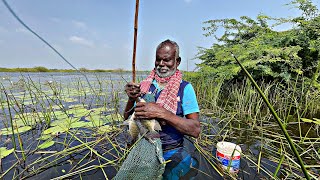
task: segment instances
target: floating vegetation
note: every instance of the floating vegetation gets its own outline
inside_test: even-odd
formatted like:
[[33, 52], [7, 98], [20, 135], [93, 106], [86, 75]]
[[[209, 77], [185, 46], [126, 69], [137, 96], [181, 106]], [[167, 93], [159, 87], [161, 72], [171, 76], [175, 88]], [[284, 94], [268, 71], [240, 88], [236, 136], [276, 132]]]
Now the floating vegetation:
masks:
[[0, 159], [2, 159], [11, 154], [14, 150], [12, 147], [12, 149], [8, 149], [5, 147], [0, 147]]
[[[11, 167], [2, 172], [0, 178], [34, 177], [38, 177], [41, 172], [50, 172], [51, 168], [68, 160], [70, 156], [80, 153], [84, 153], [77, 161], [64, 165], [65, 175], [74, 176], [71, 172], [75, 172], [80, 171], [84, 174], [97, 168], [87, 168], [86, 164], [94, 164], [104, 167], [108, 167], [112, 165], [113, 169], [119, 167], [116, 162], [121, 160], [127, 145], [126, 140], [121, 133], [123, 129], [118, 126], [123, 123], [123, 119], [119, 112], [121, 98], [126, 98], [125, 96], [113, 95], [117, 92], [120, 92], [122, 87], [124, 82], [119, 82], [117, 86], [102, 83], [115, 83], [114, 81], [106, 80], [99, 80], [100, 83], [96, 83], [95, 92], [88, 88], [85, 82], [78, 78], [63, 83], [58, 80], [38, 80], [32, 79], [29, 75], [26, 77], [20, 74], [20, 84], [13, 85], [0, 83], [0, 87], [4, 87], [0, 95], [1, 104], [0, 113], [1, 121], [0, 125], [1, 145], [6, 147], [1, 148], [1, 158], [6, 158], [5, 167]], [[28, 164], [23, 168], [19, 166], [21, 160], [32, 162]], [[16, 149], [16, 156], [11, 155], [14, 150], [14, 146]], [[10, 136], [14, 135], [15, 139], [11, 140]], [[15, 76], [11, 76], [11, 80], [15, 80]], [[31, 172], [25, 170], [32, 168]], [[38, 158], [39, 153], [42, 157]], [[47, 163], [50, 158], [51, 162]], [[93, 153], [95, 157], [91, 157]]]
[[32, 127], [28, 126], [23, 126], [21, 127], [15, 128], [13, 132], [11, 131], [13, 130], [5, 128], [0, 130], [0, 135], [12, 135], [14, 132], [14, 134], [27, 132], [28, 131], [32, 129]]
[[52, 146], [52, 144], [53, 146], [55, 142], [51, 140], [47, 140], [49, 141], [46, 141], [38, 146], [39, 149], [45, 149]]
[[[105, 176], [109, 179], [113, 177], [117, 171], [129, 149], [128, 144], [130, 140], [122, 127], [123, 119], [121, 112], [127, 97], [122, 92], [125, 81], [111, 81], [103, 80], [104, 76], [100, 76], [99, 83], [95, 83], [96, 77], [92, 80], [96, 93], [90, 91], [80, 79], [61, 82], [55, 78], [57, 93], [52, 93], [51, 87], [37, 84], [43, 81], [25, 77], [23, 90], [10, 85], [2, 89], [0, 110], [1, 146], [10, 152], [16, 145], [16, 150], [2, 158], [2, 164], [5, 168], [0, 177], [9, 179], [21, 177], [26, 178], [46, 178], [52, 172], [57, 179], [66, 178], [79, 178], [95, 172], [102, 176], [106, 172]], [[200, 152], [218, 173], [219, 168], [216, 164], [214, 150], [216, 143], [223, 140], [233, 142], [240, 145], [243, 151], [241, 155], [241, 165], [249, 167], [244, 171], [240, 170], [238, 176], [243, 178], [254, 175], [258, 178], [296, 178], [301, 177], [301, 170], [277, 124], [273, 121], [272, 117], [262, 101], [261, 97], [256, 93], [250, 83], [230, 84], [226, 88], [214, 79], [197, 78], [194, 82], [191, 77], [185, 76], [192, 82], [201, 106], [201, 121], [202, 130], [201, 135], [194, 143], [198, 152]], [[284, 88], [279, 84], [263, 84], [262, 88], [271, 100], [285, 125], [304, 162], [311, 177], [316, 177], [319, 173], [320, 151], [318, 130], [319, 120], [317, 113], [320, 108], [318, 104], [320, 96], [317, 91], [311, 91], [307, 103], [298, 103], [294, 97], [299, 89], [288, 86]], [[63, 101], [68, 98], [76, 100], [71, 102]], [[23, 168], [20, 163], [25, 162], [29, 162]], [[248, 168], [253, 171], [246, 172]], [[207, 92], [210, 88], [213, 91]], [[10, 115], [8, 105], [10, 106]], [[15, 135], [12, 134], [12, 128]], [[7, 92], [7, 96], [3, 91]]]

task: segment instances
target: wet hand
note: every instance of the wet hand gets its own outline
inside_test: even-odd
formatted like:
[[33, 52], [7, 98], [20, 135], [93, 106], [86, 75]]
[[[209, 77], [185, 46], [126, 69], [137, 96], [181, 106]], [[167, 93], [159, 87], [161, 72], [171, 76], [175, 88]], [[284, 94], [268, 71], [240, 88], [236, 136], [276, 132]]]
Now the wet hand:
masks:
[[130, 82], [126, 84], [125, 87], [125, 92], [126, 92], [128, 96], [130, 101], [134, 101], [141, 95], [140, 90], [140, 84], [135, 83], [131, 82]]
[[163, 119], [164, 117], [169, 111], [168, 111], [159, 105], [153, 102], [151, 103], [142, 102], [138, 102], [136, 105], [135, 112], [135, 119]]

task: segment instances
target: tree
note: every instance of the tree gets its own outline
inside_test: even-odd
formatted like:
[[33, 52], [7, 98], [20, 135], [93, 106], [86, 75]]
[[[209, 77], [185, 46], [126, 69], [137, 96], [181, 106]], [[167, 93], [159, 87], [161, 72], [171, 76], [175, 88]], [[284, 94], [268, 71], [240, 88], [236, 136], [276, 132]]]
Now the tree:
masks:
[[[254, 19], [243, 15], [239, 20], [235, 19], [220, 19], [210, 20], [205, 22], [206, 26], [202, 28], [206, 32], [205, 36], [214, 36], [217, 42], [213, 44], [211, 48], [205, 49], [199, 49], [198, 57], [202, 62], [199, 66], [202, 71], [208, 71], [208, 69], [216, 76], [221, 77], [227, 80], [234, 79], [244, 79], [244, 74], [231, 55], [231, 52], [234, 53], [255, 79], [274, 80], [281, 80], [288, 81], [298, 75], [301, 75], [310, 79], [315, 73], [319, 63], [320, 41], [320, 17], [317, 8], [308, 0], [296, 0], [291, 2], [292, 5], [296, 5], [302, 12], [302, 16], [295, 18], [274, 18], [260, 14]], [[293, 28], [286, 31], [278, 31], [272, 30], [274, 26], [279, 25], [284, 23], [293, 23]], [[220, 36], [215, 35], [219, 29], [224, 29], [224, 34]]]

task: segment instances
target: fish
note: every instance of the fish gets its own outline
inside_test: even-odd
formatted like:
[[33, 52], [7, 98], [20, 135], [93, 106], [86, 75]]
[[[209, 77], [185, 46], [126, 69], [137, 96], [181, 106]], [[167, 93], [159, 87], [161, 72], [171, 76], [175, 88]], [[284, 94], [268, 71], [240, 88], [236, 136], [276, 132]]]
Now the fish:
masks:
[[[139, 136], [145, 135], [146, 138], [150, 141], [155, 138], [160, 138], [160, 134], [156, 131], [160, 131], [162, 130], [160, 125], [158, 121], [154, 119], [148, 120], [134, 120], [135, 116], [135, 112], [134, 112], [127, 121], [127, 123], [129, 126], [129, 133], [133, 139], [133, 140], [137, 140]], [[141, 98], [140, 101], [141, 102], [146, 102], [145, 100]]]

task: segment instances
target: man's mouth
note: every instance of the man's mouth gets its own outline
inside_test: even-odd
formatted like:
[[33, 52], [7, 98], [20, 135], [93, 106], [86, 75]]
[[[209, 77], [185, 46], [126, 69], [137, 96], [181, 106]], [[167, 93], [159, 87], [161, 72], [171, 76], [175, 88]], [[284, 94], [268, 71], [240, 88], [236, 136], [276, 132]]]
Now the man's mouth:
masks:
[[163, 68], [159, 68], [161, 69], [158, 69], [160, 73], [164, 73], [168, 72], [168, 69]]

